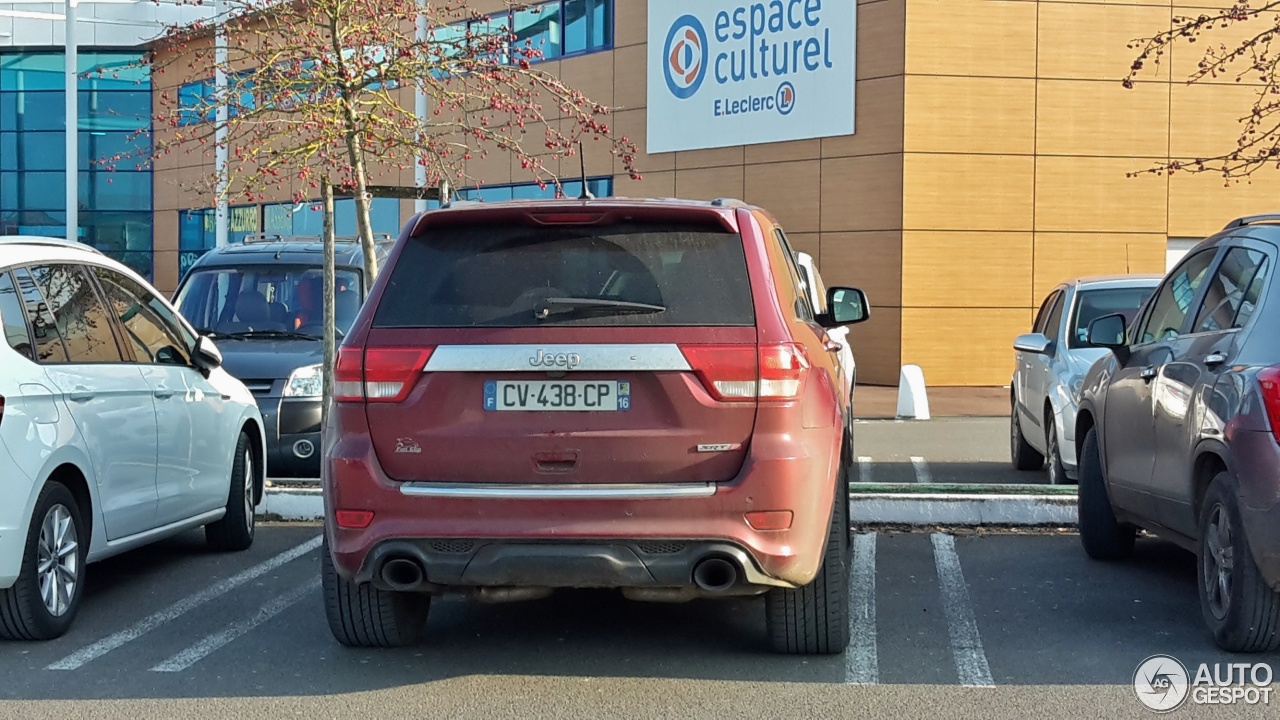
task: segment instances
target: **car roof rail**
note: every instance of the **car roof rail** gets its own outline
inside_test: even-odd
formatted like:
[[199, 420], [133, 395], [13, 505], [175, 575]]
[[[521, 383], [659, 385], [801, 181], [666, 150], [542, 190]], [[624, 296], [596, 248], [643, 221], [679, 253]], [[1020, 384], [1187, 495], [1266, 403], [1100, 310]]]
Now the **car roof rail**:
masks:
[[11, 245], [21, 245], [68, 248], [86, 251], [105, 256], [103, 252], [94, 246], [81, 242], [63, 238], [40, 236], [0, 236], [0, 244]]
[[[242, 244], [289, 243], [321, 243], [324, 239], [319, 235], [287, 235], [279, 233], [250, 233], [243, 238]], [[394, 243], [396, 238], [388, 233], [374, 233], [374, 245]], [[335, 243], [348, 244], [359, 243], [359, 237], [354, 235], [340, 235], [335, 237]]]
[[1223, 228], [1226, 230], [1254, 224], [1273, 223], [1280, 223], [1280, 213], [1265, 213], [1241, 217], [1231, 221]]

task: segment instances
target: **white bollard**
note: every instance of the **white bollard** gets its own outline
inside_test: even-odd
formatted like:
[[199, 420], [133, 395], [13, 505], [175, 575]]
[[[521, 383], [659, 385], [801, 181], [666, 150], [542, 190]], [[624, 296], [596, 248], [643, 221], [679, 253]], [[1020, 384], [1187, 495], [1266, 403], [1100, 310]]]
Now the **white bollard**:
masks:
[[906, 365], [901, 368], [897, 410], [897, 418], [904, 419], [929, 420], [930, 415], [924, 377], [922, 369], [916, 365]]

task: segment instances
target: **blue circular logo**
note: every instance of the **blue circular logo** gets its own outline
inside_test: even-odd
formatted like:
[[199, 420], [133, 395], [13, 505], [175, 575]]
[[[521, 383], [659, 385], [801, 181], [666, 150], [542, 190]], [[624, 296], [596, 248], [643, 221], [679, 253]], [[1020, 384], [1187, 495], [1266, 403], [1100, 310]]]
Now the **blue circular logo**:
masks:
[[784, 82], [779, 87], [775, 96], [775, 104], [780, 114], [785, 116], [790, 114], [795, 107], [796, 97], [796, 92], [794, 86], [789, 82]]
[[694, 15], [683, 15], [674, 22], [668, 34], [664, 48], [663, 67], [667, 85], [672, 94], [679, 99], [687, 99], [697, 92], [704, 79], [708, 62], [708, 42], [704, 27]]

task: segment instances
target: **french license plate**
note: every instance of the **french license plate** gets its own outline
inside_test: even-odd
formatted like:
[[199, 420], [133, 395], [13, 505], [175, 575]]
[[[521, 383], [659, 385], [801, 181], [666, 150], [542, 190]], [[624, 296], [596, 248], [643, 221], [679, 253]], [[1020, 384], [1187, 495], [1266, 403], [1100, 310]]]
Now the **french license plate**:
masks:
[[631, 408], [630, 383], [625, 381], [486, 381], [484, 387], [484, 407], [486, 411], [626, 411]]

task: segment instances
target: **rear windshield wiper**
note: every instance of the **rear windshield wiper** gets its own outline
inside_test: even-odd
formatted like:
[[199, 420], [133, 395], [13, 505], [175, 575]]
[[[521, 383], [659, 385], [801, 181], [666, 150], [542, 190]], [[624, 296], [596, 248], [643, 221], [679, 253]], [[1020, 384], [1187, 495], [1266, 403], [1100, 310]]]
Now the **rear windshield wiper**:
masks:
[[634, 302], [592, 298], [551, 297], [541, 300], [534, 307], [535, 318], [542, 320], [549, 318], [555, 311], [589, 313], [597, 315], [624, 314], [643, 314], [665, 312], [666, 306]]

